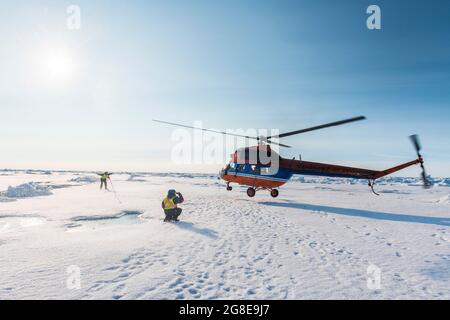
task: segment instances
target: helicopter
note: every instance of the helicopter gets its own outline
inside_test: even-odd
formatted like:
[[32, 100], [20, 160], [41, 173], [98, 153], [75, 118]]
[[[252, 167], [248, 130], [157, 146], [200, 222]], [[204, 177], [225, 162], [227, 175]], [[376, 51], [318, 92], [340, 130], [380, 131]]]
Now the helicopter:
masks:
[[231, 135], [256, 140], [258, 145], [238, 149], [232, 154], [230, 161], [219, 173], [219, 177], [224, 180], [228, 191], [232, 190], [231, 183], [247, 186], [247, 193], [248, 197], [254, 197], [257, 191], [268, 190], [273, 198], [280, 196], [278, 188], [285, 184], [295, 175], [306, 175], [327, 177], [360, 179], [367, 180], [369, 186], [375, 195], [379, 195], [374, 189], [375, 180], [414, 165], [420, 164], [422, 170], [421, 175], [424, 188], [428, 188], [432, 185], [428, 180], [424, 165], [424, 161], [420, 152], [422, 148], [417, 134], [411, 135], [410, 139], [415, 149], [417, 155], [416, 159], [401, 164], [381, 171], [323, 163], [315, 162], [284, 158], [273, 150], [270, 145], [276, 145], [286, 148], [291, 148], [291, 146], [277, 142], [281, 138], [364, 120], [365, 115], [351, 118], [275, 135], [271, 136], [248, 136], [190, 126], [154, 119], [153, 121], [165, 124], [227, 135]]

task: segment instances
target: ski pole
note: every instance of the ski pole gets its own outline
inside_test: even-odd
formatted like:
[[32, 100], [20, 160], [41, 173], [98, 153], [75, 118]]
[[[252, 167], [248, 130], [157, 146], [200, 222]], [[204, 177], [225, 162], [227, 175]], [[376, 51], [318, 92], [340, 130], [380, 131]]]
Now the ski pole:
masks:
[[111, 179], [110, 177], [108, 178], [111, 184], [113, 191], [114, 194], [119, 203], [122, 204], [122, 203], [117, 194]]

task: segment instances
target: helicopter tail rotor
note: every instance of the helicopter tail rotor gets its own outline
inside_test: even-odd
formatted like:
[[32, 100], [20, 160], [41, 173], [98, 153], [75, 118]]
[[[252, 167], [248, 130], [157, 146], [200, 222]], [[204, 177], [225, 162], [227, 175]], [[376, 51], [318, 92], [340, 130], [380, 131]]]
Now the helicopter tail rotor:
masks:
[[420, 143], [419, 138], [417, 134], [415, 134], [410, 136], [411, 141], [416, 151], [422, 170], [421, 176], [424, 188], [430, 188], [432, 185], [430, 181], [428, 180], [426, 172], [424, 165], [424, 161], [420, 152], [422, 148], [421, 144]]

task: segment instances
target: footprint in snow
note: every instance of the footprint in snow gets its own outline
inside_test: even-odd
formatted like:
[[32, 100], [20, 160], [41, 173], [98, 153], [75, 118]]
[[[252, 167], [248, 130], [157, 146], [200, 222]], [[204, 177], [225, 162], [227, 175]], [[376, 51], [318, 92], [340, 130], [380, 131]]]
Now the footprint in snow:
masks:
[[252, 288], [247, 290], [247, 295], [255, 295], [256, 294], [256, 290]]

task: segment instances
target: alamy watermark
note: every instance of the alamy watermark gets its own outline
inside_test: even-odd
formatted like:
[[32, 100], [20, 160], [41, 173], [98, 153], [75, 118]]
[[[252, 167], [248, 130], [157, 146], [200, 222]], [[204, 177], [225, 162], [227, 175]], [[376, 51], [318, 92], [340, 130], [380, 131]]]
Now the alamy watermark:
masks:
[[367, 288], [370, 290], [380, 290], [381, 288], [381, 269], [377, 266], [372, 264], [367, 267]]
[[68, 275], [69, 274], [68, 278], [66, 280], [66, 285], [67, 289], [72, 290], [77, 290], [81, 289], [81, 268], [76, 265], [72, 265], [68, 267], [66, 271]]
[[75, 30], [80, 30], [81, 28], [81, 8], [77, 5], [71, 5], [66, 8], [67, 17], [66, 24], [66, 25], [68, 29], [72, 31]]
[[367, 19], [366, 24], [368, 29], [371, 30], [380, 30], [381, 28], [381, 8], [377, 5], [371, 5], [367, 8], [366, 13], [370, 15]]
[[[278, 171], [279, 152], [278, 137], [279, 130], [275, 129], [228, 129], [224, 131], [212, 129], [204, 129], [201, 121], [195, 121], [192, 126], [197, 129], [186, 129], [182, 128], [176, 129], [172, 132], [171, 139], [174, 143], [171, 152], [171, 161], [175, 164], [222, 164], [229, 161], [234, 157], [233, 162], [240, 163], [258, 164], [270, 166], [273, 170]], [[270, 150], [266, 147], [270, 144]], [[256, 148], [259, 144], [260, 148]]]

